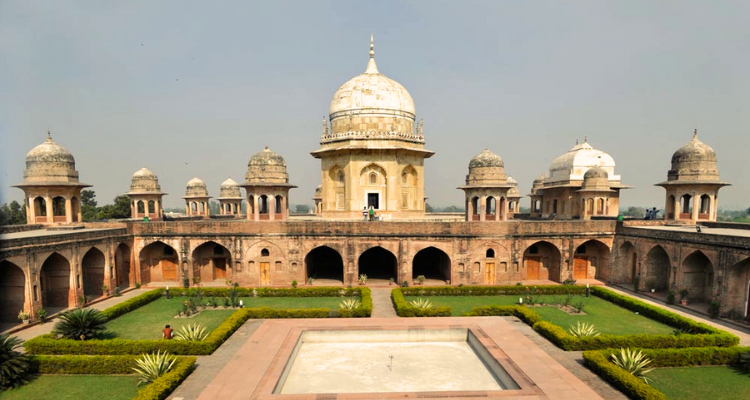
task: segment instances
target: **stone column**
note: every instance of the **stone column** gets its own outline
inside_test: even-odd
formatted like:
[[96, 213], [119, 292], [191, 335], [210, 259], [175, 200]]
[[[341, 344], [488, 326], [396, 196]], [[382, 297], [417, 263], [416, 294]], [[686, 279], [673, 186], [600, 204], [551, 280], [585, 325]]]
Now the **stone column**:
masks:
[[254, 208], [253, 206], [254, 214], [254, 219], [255, 221], [259, 221], [259, 197], [256, 192], [253, 196]]
[[47, 217], [47, 222], [50, 223], [54, 221], [54, 214], [53, 209], [52, 200], [49, 196], [45, 197], [45, 202]]
[[483, 196], [479, 198], [479, 220], [481, 221], [485, 221], [486, 215], [486, 198], [487, 197]]
[[694, 191], [692, 194], [692, 200], [691, 221], [694, 223], [696, 223], [698, 219], [698, 215], [700, 210], [700, 199]]
[[267, 195], [268, 201], [269, 220], [271, 221], [275, 220], [276, 206], [276, 200], [275, 196], [271, 195]]
[[27, 216], [27, 222], [28, 224], [32, 224], [36, 222], [36, 213], [34, 201], [34, 200], [33, 196], [32, 198], [27, 198], [26, 204]]

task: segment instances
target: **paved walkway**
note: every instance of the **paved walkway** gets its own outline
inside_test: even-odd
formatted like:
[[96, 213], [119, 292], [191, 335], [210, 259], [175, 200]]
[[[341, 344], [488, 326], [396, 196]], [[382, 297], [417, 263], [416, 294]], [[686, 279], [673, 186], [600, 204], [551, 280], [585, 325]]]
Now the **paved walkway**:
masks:
[[[10, 335], [15, 336], [25, 341], [41, 335], [47, 334], [51, 332], [57, 319], [56, 317], [43, 324], [36, 325]], [[135, 289], [127, 292], [118, 297], [112, 297], [92, 305], [89, 307], [100, 311], [130, 299], [151, 289], [142, 289]]]
[[396, 318], [397, 315], [391, 300], [390, 295], [392, 288], [371, 288], [373, 304], [372, 318]]

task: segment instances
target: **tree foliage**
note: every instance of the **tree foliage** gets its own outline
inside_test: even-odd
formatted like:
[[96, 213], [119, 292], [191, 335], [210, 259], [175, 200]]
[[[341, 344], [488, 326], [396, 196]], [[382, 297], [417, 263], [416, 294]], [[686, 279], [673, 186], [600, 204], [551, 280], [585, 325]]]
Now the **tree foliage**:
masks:
[[97, 200], [95, 200], [96, 195], [93, 190], [83, 190], [81, 193], [81, 210], [82, 216], [84, 221], [89, 221], [96, 220], [98, 216]]
[[0, 337], [0, 391], [22, 385], [27, 382], [27, 378], [30, 368], [30, 361], [28, 356], [21, 353], [16, 350], [21, 346], [22, 341], [16, 337], [10, 337], [9, 334], [2, 334]]
[[310, 212], [310, 207], [307, 205], [300, 204], [295, 206], [295, 213], [301, 213], [306, 214]]
[[0, 208], [0, 225], [9, 225], [26, 224], [26, 210], [24, 206], [15, 200], [10, 203], [4, 203]]
[[117, 219], [130, 218], [131, 216], [130, 200], [128, 196], [124, 195], [119, 195], [114, 198], [114, 204], [109, 204], [99, 208], [97, 215], [97, 219]]

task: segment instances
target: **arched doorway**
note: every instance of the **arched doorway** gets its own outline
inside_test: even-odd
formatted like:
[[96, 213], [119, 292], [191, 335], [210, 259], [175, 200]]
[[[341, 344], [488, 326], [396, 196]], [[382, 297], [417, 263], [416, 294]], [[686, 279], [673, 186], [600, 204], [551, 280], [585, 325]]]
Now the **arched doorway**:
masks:
[[645, 287], [648, 290], [652, 289], [661, 290], [665, 290], [669, 287], [670, 261], [668, 254], [661, 246], [657, 245], [650, 250], [647, 254], [646, 266]]
[[344, 284], [344, 269], [343, 260], [340, 254], [335, 250], [327, 246], [321, 246], [312, 250], [306, 255], [305, 260], [306, 278], [313, 278], [321, 283], [331, 282]]
[[66, 258], [57, 253], [53, 253], [44, 262], [41, 269], [40, 278], [43, 308], [50, 314], [61, 310], [67, 308], [71, 305], [69, 300], [70, 296], [70, 291], [71, 271], [70, 264]]
[[228, 279], [227, 269], [231, 264], [231, 254], [229, 250], [223, 246], [212, 241], [199, 245], [192, 253], [193, 273], [193, 277], [200, 277], [200, 282], [207, 282], [220, 280], [221, 281]]
[[174, 248], [162, 242], [158, 241], [148, 245], [141, 250], [139, 258], [141, 266], [141, 283], [160, 282], [177, 282], [180, 275], [178, 268], [178, 258], [177, 253]]
[[103, 253], [96, 248], [91, 248], [84, 256], [82, 260], [83, 285], [84, 295], [88, 297], [94, 298], [102, 296], [104, 294], [102, 286], [106, 284], [105, 279], [105, 258]]
[[398, 265], [396, 257], [390, 251], [378, 246], [369, 249], [362, 253], [358, 260], [358, 276], [363, 274], [367, 276], [368, 281], [377, 280], [383, 280], [388, 281], [392, 278], [396, 283], [398, 280]]
[[548, 242], [541, 241], [533, 244], [526, 249], [524, 253], [523, 260], [524, 267], [526, 272], [526, 276], [525, 280], [552, 280], [557, 282], [561, 282], [560, 271], [560, 263], [561, 257], [560, 252], [556, 246]]
[[697, 302], [709, 302], [713, 296], [713, 281], [714, 275], [712, 263], [701, 251], [695, 251], [683, 260], [681, 271], [682, 273], [682, 286], [680, 289], [688, 289], [689, 293], [688, 298]]
[[122, 242], [117, 248], [115, 252], [115, 260], [117, 283], [118, 287], [122, 288], [126, 288], [130, 286], [130, 247]]
[[750, 258], [748, 258], [736, 264], [730, 269], [728, 276], [728, 290], [726, 293], [726, 306], [723, 306], [722, 309], [728, 310], [736, 320], [743, 320], [750, 315]]
[[24, 310], [26, 301], [25, 282], [25, 275], [22, 269], [16, 265], [8, 261], [2, 261], [0, 264], [0, 323], [19, 323], [18, 316], [20, 310]]
[[578, 246], [575, 250], [573, 268], [573, 279], [606, 279], [609, 272], [609, 247], [597, 240], [590, 240]]
[[629, 242], [626, 242], [620, 246], [618, 257], [618, 269], [620, 275], [617, 279], [632, 284], [637, 273], [637, 254], [633, 245]]
[[415, 279], [422, 274], [427, 280], [438, 280], [447, 282], [451, 280], [451, 261], [449, 256], [441, 250], [434, 247], [428, 247], [419, 251], [414, 257], [412, 267], [412, 278]]

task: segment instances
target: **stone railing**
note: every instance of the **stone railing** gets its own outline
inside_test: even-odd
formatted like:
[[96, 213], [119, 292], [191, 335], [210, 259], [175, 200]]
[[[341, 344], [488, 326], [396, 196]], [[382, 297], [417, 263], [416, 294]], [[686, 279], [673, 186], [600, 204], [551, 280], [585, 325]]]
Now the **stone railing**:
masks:
[[361, 139], [394, 139], [410, 141], [418, 143], [424, 143], [424, 136], [411, 133], [407, 133], [390, 131], [368, 131], [364, 132], [360, 131], [346, 131], [348, 132], [336, 133], [331, 133], [321, 136], [321, 144], [331, 142], [342, 140]]

